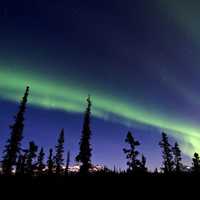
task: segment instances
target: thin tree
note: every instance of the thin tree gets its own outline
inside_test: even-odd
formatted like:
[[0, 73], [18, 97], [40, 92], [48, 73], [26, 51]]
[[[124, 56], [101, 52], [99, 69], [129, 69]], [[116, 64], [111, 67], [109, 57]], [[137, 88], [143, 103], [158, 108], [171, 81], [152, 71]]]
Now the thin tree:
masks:
[[20, 162], [22, 163], [18, 163], [18, 174], [20, 175], [24, 175], [25, 174], [27, 161], [28, 151], [29, 150], [25, 149], [21, 151], [24, 153], [20, 155], [21, 159], [21, 162], [20, 160], [20, 158], [18, 162]]
[[194, 156], [192, 160], [194, 162], [192, 163], [193, 165], [192, 169], [194, 173], [200, 173], [200, 158], [198, 153], [194, 153]]
[[146, 162], [146, 158], [142, 153], [141, 163], [140, 161], [140, 166], [141, 172], [144, 172], [142, 173], [147, 172]]
[[181, 162], [182, 158], [181, 155], [181, 151], [177, 142], [175, 142], [174, 147], [172, 149], [174, 156], [175, 171], [176, 173], [180, 173], [181, 171], [181, 164], [182, 166]]
[[59, 175], [61, 174], [62, 170], [63, 163], [64, 159], [63, 157], [64, 151], [64, 129], [62, 129], [58, 139], [58, 142], [56, 146], [55, 164], [56, 166], [55, 165], [56, 169], [56, 174]]
[[54, 164], [53, 155], [53, 149], [50, 149], [49, 152], [48, 161], [47, 159], [47, 163], [48, 171], [47, 169], [48, 175], [52, 175], [53, 173]]
[[131, 132], [128, 132], [127, 136], [126, 137], [125, 142], [129, 144], [130, 145], [130, 149], [128, 149], [124, 148], [123, 150], [126, 155], [127, 160], [128, 159], [127, 163], [128, 167], [128, 172], [133, 172], [137, 171], [140, 167], [140, 162], [137, 158], [139, 154], [139, 153], [136, 149], [136, 147], [140, 145], [139, 141], [135, 140], [134, 137], [133, 137]]
[[21, 165], [25, 164], [23, 162], [23, 155], [19, 155], [16, 165], [16, 175], [22, 175], [22, 168], [23, 166]]
[[160, 147], [164, 150], [162, 151], [163, 163], [164, 167], [161, 169], [163, 169], [165, 174], [171, 173], [173, 170], [174, 165], [173, 158], [172, 149], [170, 144], [168, 140], [168, 137], [166, 133], [162, 133], [162, 139], [159, 143]]
[[117, 174], [117, 170], [115, 165], [114, 164], [113, 173], [116, 174]]
[[35, 146], [35, 144], [32, 140], [29, 144], [29, 147], [27, 155], [26, 168], [26, 173], [30, 175], [33, 175], [34, 171], [34, 170], [36, 167], [36, 163], [34, 163], [34, 159], [37, 157], [37, 153], [36, 155], [38, 148], [36, 144]]
[[81, 139], [79, 145], [80, 145], [80, 149], [79, 153], [76, 158], [76, 161], [81, 163], [80, 169], [80, 173], [85, 174], [87, 174], [88, 173], [91, 166], [91, 155], [92, 149], [90, 144], [91, 134], [90, 122], [91, 120], [91, 108], [92, 104], [90, 98], [90, 96], [88, 96], [87, 101], [87, 107], [84, 115], [84, 119], [82, 133]]
[[157, 175], [158, 174], [158, 170], [159, 169], [155, 168], [154, 173], [154, 175]]
[[70, 158], [70, 151], [67, 152], [67, 157], [65, 171], [65, 175], [68, 175], [69, 174], [69, 170]]
[[44, 150], [45, 149], [41, 148], [40, 152], [39, 152], [37, 164], [38, 166], [37, 167], [39, 175], [41, 175], [42, 174], [45, 167], [44, 160], [45, 152], [44, 154]]
[[11, 137], [7, 140], [7, 144], [5, 145], [5, 149], [3, 153], [3, 158], [2, 165], [3, 173], [6, 175], [11, 175], [12, 171], [12, 167], [17, 164], [16, 163], [17, 158], [20, 153], [21, 143], [22, 138], [23, 139], [24, 120], [24, 116], [26, 109], [26, 105], [29, 93], [29, 87], [27, 87], [24, 95], [20, 104], [18, 113], [17, 114], [14, 118], [15, 120], [14, 124], [10, 126], [11, 131], [10, 136]]

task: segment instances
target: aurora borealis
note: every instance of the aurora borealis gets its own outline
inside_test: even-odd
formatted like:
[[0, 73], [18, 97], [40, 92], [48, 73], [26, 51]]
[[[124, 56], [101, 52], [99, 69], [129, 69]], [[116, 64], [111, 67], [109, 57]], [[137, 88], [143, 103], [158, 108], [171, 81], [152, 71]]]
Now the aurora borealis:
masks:
[[[30, 105], [40, 106], [41, 108], [56, 109], [65, 111], [69, 112], [82, 113], [84, 109], [84, 104], [83, 104], [87, 91], [82, 90], [81, 88], [77, 89], [69, 86], [69, 87], [57, 84], [55, 85], [50, 81], [46, 81], [37, 76], [30, 77], [29, 75], [22, 72], [18, 73], [13, 71], [9, 73], [2, 69], [0, 77], [2, 81], [1, 84], [1, 97], [10, 100], [17, 102], [20, 98], [20, 94], [22, 94], [24, 89], [24, 85], [33, 85], [32, 94], [30, 100]], [[168, 130], [174, 132], [175, 136], [179, 138], [179, 137], [191, 142], [195, 150], [198, 150], [198, 143], [199, 137], [198, 131], [199, 129], [195, 127], [191, 127], [179, 122], [174, 122], [167, 118], [163, 118], [157, 114], [153, 113], [149, 113], [145, 112], [145, 109], [136, 105], [125, 104], [121, 102], [116, 98], [109, 99], [101, 95], [94, 96], [93, 97], [94, 107], [94, 111], [93, 112], [94, 116], [108, 120], [112, 120], [118, 117], [118, 121], [127, 126], [128, 121], [130, 126], [131, 120], [142, 124], [160, 128], [167, 131]]]
[[[4, 140], [6, 136], [6, 127], [10, 122], [10, 117], [6, 121], [2, 119], [9, 105], [16, 105], [23, 93], [26, 86], [30, 85], [31, 91], [29, 105], [34, 114], [29, 113], [26, 120], [35, 119], [36, 114], [35, 110], [45, 113], [45, 116], [49, 116], [49, 122], [41, 124], [34, 130], [29, 129], [28, 135], [40, 139], [40, 134], [35, 133], [36, 130], [45, 129], [51, 130], [56, 136], [56, 130], [63, 127], [55, 127], [54, 121], [58, 121], [67, 117], [82, 119], [82, 114], [85, 107], [85, 100], [88, 94], [92, 96], [93, 108], [92, 112], [100, 131], [95, 133], [97, 127], [93, 127], [93, 135], [97, 134], [102, 140], [93, 142], [101, 147], [102, 141], [107, 141], [105, 149], [109, 149], [109, 144], [119, 142], [106, 158], [111, 166], [116, 162], [114, 154], [120, 153], [120, 149], [115, 151], [115, 147], [123, 149], [123, 139], [126, 133], [130, 129], [143, 139], [145, 147], [152, 154], [158, 155], [159, 147], [155, 147], [162, 131], [166, 131], [172, 138], [179, 141], [182, 149], [186, 156], [190, 156], [196, 151], [200, 153], [200, 121], [199, 74], [199, 32], [196, 28], [198, 12], [192, 9], [200, 5], [194, 1], [187, 2], [154, 0], [153, 4], [146, 0], [127, 1], [123, 2], [117, 1], [86, 1], [70, 1], [66, 2], [62, 1], [33, 1], [29, 4], [21, 0], [17, 4], [11, 1], [12, 5], [6, 2], [1, 11], [0, 56], [0, 105], [4, 105], [0, 119]], [[72, 121], [68, 132], [76, 132], [75, 138], [80, 136], [76, 126]], [[121, 156], [118, 166], [123, 166], [122, 161]], [[49, 140], [53, 143], [53, 138], [47, 136]], [[72, 150], [76, 152], [75, 143]], [[67, 128], [67, 120], [63, 126]], [[113, 127], [118, 133], [113, 132]], [[100, 162], [96, 157], [95, 162]], [[34, 120], [32, 124], [38, 124]]]

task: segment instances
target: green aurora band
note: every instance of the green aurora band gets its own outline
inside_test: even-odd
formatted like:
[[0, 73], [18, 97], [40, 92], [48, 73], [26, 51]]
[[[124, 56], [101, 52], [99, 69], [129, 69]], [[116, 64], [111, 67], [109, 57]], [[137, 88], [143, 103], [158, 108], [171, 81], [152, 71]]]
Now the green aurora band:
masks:
[[[85, 89], [71, 85], [64, 84], [57, 81], [50, 80], [40, 74], [28, 73], [24, 71], [17, 72], [15, 71], [11, 71], [1, 67], [0, 70], [0, 98], [14, 102], [18, 102], [21, 97], [22, 96], [26, 86], [29, 85], [31, 89], [31, 94], [29, 98], [29, 103], [34, 106], [37, 106], [48, 109], [53, 109], [65, 111], [73, 113], [82, 113], [85, 108], [85, 104], [84, 100], [88, 93], [88, 89]], [[189, 125], [185, 122], [175, 121], [171, 118], [162, 116], [157, 113], [150, 113], [146, 111], [144, 107], [136, 105], [132, 105], [119, 100], [117, 97], [107, 97], [99, 93], [97, 94], [92, 93], [93, 110], [92, 114], [96, 117], [106, 120], [119, 122], [125, 125], [133, 126], [134, 122], [144, 125], [154, 127], [160, 130], [166, 131], [181, 142], [181, 146], [184, 153], [190, 156], [195, 152], [200, 152], [200, 127]]]

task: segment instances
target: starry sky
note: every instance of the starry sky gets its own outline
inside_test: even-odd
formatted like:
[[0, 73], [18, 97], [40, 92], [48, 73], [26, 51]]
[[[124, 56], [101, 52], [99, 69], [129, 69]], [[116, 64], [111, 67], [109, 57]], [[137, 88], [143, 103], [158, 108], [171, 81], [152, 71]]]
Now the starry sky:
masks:
[[171, 142], [178, 141], [184, 154], [184, 163], [188, 164], [192, 155], [195, 151], [200, 152], [200, 100], [199, 93], [200, 77], [199, 58], [200, 46], [199, 12], [200, 2], [193, 0], [123, 0], [17, 0], [8, 0], [0, 2], [0, 149], [2, 149], [9, 134], [9, 126], [13, 121], [13, 116], [18, 108], [18, 103], [28, 84], [31, 89], [26, 117], [23, 145], [25, 148], [30, 140], [34, 140], [39, 146], [43, 146], [47, 150], [55, 145], [57, 136], [61, 128], [65, 128], [65, 150], [71, 150], [73, 160], [78, 151], [78, 144], [82, 127], [83, 114], [86, 104], [86, 98], [89, 93], [93, 102], [92, 113], [92, 138], [93, 154], [92, 161], [96, 164], [104, 164], [111, 168], [116, 167], [125, 168], [126, 164], [125, 157], [122, 150], [125, 145], [124, 140], [129, 129], [141, 143], [139, 150], [147, 156], [147, 163], [150, 168], [159, 167], [161, 162], [161, 151], [158, 145], [162, 130], [169, 134]]

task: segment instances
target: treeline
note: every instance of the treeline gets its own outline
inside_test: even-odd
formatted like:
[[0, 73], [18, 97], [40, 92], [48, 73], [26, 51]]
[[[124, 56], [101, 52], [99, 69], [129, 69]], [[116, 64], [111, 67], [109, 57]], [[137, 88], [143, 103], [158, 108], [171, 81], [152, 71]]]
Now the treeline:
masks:
[[[14, 122], [10, 127], [11, 132], [3, 151], [3, 157], [1, 163], [1, 175], [8, 176], [21, 176], [25, 175], [34, 176], [45, 176], [43, 175], [52, 176], [52, 175], [59, 176], [64, 176], [74, 175], [69, 171], [70, 161], [70, 151], [68, 151], [66, 157], [64, 151], [64, 129], [62, 129], [59, 135], [55, 149], [51, 148], [49, 150], [47, 161], [45, 161], [45, 154], [43, 148], [38, 149], [38, 146], [31, 140], [27, 149], [23, 149], [21, 143], [23, 138], [24, 120], [29, 93], [29, 87], [27, 87], [20, 104], [18, 113], [14, 116]], [[83, 125], [81, 138], [79, 144], [79, 153], [75, 159], [80, 165], [80, 171], [75, 175], [82, 174], [86, 175], [93, 174], [135, 175], [138, 174], [146, 175], [151, 174], [155, 175], [184, 174], [200, 174], [200, 159], [198, 153], [194, 153], [194, 156], [192, 160], [192, 166], [190, 171], [185, 171], [182, 161], [181, 151], [177, 142], [173, 145], [170, 144], [166, 133], [162, 133], [162, 138], [159, 144], [162, 150], [162, 154], [163, 162], [160, 170], [155, 169], [155, 172], [149, 172], [146, 163], [146, 157], [136, 149], [141, 144], [133, 136], [131, 132], [128, 132], [125, 141], [129, 147], [122, 150], [126, 156], [128, 169], [124, 171], [110, 170], [105, 168], [98, 172], [92, 171], [92, 161], [91, 163], [92, 150], [90, 142], [91, 134], [90, 123], [92, 102], [89, 95], [87, 101], [87, 106], [84, 115]]]

